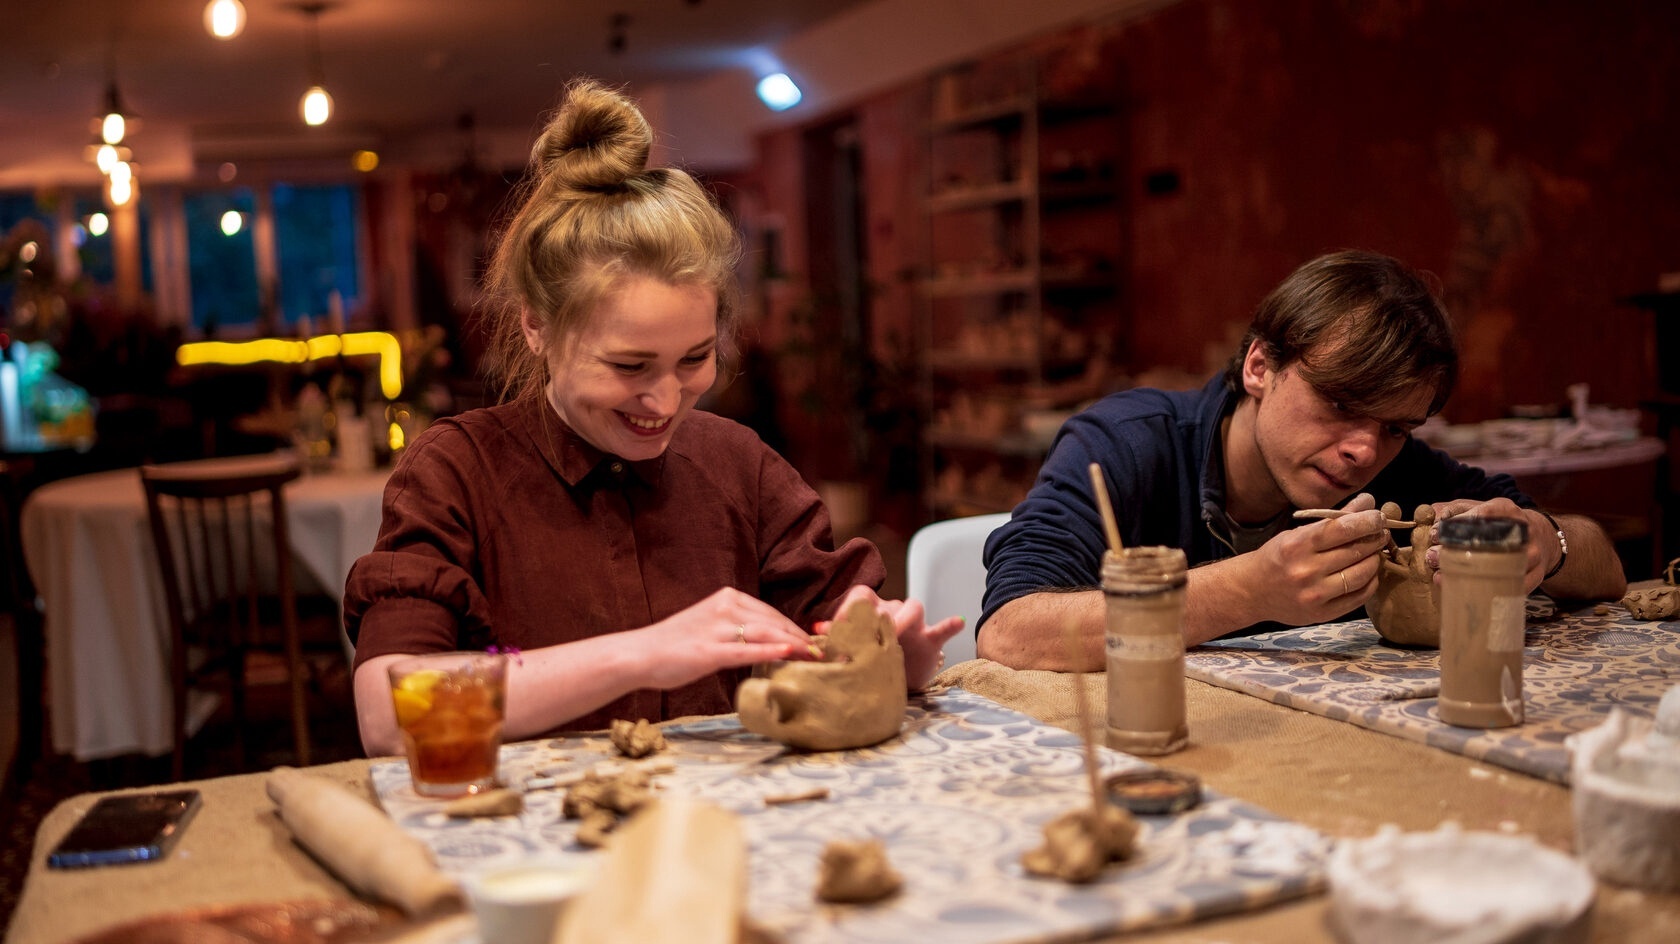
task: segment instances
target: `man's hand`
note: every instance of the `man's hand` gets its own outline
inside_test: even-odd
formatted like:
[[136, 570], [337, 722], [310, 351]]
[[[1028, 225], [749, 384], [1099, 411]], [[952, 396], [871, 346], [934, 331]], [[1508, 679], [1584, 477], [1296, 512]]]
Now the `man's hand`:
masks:
[[1271, 620], [1294, 625], [1307, 625], [1331, 620], [1359, 606], [1374, 594], [1382, 560], [1380, 553], [1389, 539], [1382, 514], [1369, 494], [1360, 493], [1344, 507], [1349, 514], [1285, 531], [1248, 555], [1249, 577], [1259, 591], [1264, 610], [1248, 623]]
[[1382, 513], [1371, 496], [1361, 493], [1345, 505], [1347, 514], [1285, 531], [1250, 553], [1191, 569], [1186, 600], [1185, 639], [1191, 646], [1267, 620], [1293, 625], [1308, 625], [1332, 620], [1363, 604], [1373, 595], [1388, 538]]
[[1541, 584], [1545, 576], [1562, 559], [1563, 549], [1556, 532], [1546, 518], [1538, 512], [1521, 508], [1506, 498], [1497, 498], [1486, 502], [1464, 499], [1434, 504], [1438, 519], [1431, 538], [1433, 544], [1426, 556], [1430, 569], [1435, 572], [1435, 580], [1439, 582], [1439, 530], [1441, 521], [1454, 516], [1502, 518], [1523, 522], [1527, 528], [1526, 562], [1524, 580], [1524, 593], [1535, 591]]

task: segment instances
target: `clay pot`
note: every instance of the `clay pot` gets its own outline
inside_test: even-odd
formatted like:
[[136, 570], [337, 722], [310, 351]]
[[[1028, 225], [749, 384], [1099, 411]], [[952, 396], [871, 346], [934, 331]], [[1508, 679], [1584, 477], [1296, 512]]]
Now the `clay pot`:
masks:
[[1440, 641], [1440, 620], [1437, 591], [1430, 573], [1416, 574], [1409, 565], [1414, 548], [1406, 547], [1397, 551], [1397, 567], [1385, 565], [1379, 574], [1376, 593], [1366, 604], [1366, 611], [1378, 633], [1387, 641], [1399, 645], [1438, 648]]
[[748, 678], [737, 689], [738, 714], [743, 728], [792, 747], [814, 751], [843, 750], [870, 746], [897, 735], [905, 719], [907, 693], [903, 654], [892, 620], [864, 601], [856, 601], [829, 626], [823, 661], [787, 661], [767, 678]]

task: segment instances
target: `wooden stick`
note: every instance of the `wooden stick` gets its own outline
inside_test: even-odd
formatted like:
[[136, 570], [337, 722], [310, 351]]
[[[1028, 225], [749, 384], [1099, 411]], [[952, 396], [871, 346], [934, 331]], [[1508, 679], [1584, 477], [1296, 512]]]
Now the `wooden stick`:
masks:
[[1117, 522], [1099, 465], [1095, 461], [1089, 464], [1089, 471], [1095, 496], [1099, 506], [1110, 549], [1116, 556], [1122, 553], [1122, 545]]
[[[1293, 518], [1301, 520], [1314, 519], [1332, 519], [1355, 513], [1344, 509], [1301, 509], [1293, 512]], [[1388, 528], [1411, 528], [1416, 526], [1416, 522], [1411, 520], [1401, 520], [1385, 518], [1384, 525]]]
[[1064, 625], [1064, 639], [1068, 647], [1074, 670], [1072, 674], [1077, 722], [1083, 746], [1085, 770], [1092, 795], [1092, 809], [1099, 815], [1107, 802], [1102, 786], [1094, 741], [1094, 733], [1087, 703], [1084, 674], [1080, 669], [1080, 642], [1077, 622], [1070, 619]]

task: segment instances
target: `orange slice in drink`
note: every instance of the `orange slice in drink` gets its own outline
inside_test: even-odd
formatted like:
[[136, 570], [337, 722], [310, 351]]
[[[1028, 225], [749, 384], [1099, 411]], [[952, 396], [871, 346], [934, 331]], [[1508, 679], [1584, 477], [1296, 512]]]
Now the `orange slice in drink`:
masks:
[[424, 669], [412, 673], [402, 678], [392, 692], [395, 711], [399, 725], [406, 727], [417, 721], [430, 711], [433, 702], [432, 693], [437, 684], [447, 675], [444, 671], [433, 669]]

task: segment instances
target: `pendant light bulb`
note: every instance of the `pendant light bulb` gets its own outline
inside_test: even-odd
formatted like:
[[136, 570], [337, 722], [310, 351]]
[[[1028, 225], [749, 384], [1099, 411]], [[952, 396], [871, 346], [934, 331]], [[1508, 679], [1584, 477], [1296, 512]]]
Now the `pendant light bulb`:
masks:
[[108, 179], [108, 192], [111, 205], [118, 207], [126, 205], [134, 196], [137, 189], [137, 184], [127, 163], [119, 162], [114, 168]]
[[102, 174], [110, 174], [119, 157], [116, 146], [109, 144], [100, 144], [96, 150], [95, 163]]
[[103, 116], [100, 120], [100, 135], [103, 142], [110, 145], [120, 144], [127, 130], [127, 120], [116, 83], [114, 79], [107, 86], [103, 111]]
[[305, 123], [311, 126], [318, 126], [323, 124], [330, 118], [333, 104], [331, 97], [321, 85], [313, 85], [305, 93], [300, 103], [300, 110]]
[[317, 126], [325, 123], [331, 116], [334, 101], [324, 88], [324, 71], [321, 57], [318, 32], [318, 17], [328, 6], [323, 2], [310, 2], [299, 6], [308, 18], [308, 63], [311, 85], [300, 102], [300, 111], [306, 125]]
[[218, 39], [225, 40], [234, 38], [242, 32], [246, 23], [246, 10], [240, 0], [209, 0], [204, 9], [203, 17], [205, 28], [210, 35]]

